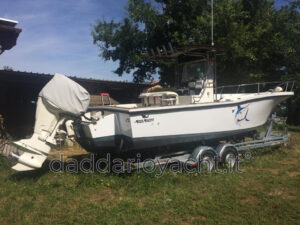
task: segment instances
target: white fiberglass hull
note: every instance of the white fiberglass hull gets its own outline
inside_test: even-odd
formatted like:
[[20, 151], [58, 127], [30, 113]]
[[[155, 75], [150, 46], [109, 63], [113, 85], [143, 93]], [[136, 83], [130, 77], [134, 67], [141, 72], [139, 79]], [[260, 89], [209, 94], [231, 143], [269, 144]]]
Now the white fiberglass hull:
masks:
[[77, 127], [77, 137], [80, 143], [88, 150], [94, 152], [106, 152], [114, 149], [123, 150], [137, 150], [163, 146], [168, 146], [178, 144], [197, 143], [197, 142], [218, 140], [228, 137], [247, 133], [265, 124], [275, 106], [294, 94], [291, 92], [271, 93], [267, 92], [253, 95], [233, 101], [223, 101], [211, 103], [169, 106], [159, 107], [136, 108], [128, 109], [110, 106], [108, 107], [101, 107], [97, 109], [106, 112], [106, 115], [95, 124], [81, 123], [80, 128]]

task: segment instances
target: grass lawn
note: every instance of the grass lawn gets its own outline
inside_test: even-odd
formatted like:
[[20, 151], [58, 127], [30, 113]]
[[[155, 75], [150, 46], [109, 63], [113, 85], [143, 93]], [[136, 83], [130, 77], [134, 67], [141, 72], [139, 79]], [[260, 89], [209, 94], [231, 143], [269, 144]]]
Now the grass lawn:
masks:
[[287, 147], [262, 149], [252, 153], [253, 159], [242, 162], [240, 166], [244, 172], [200, 174], [176, 173], [168, 172], [160, 178], [156, 178], [155, 174], [135, 173], [121, 175], [92, 173], [88, 174], [53, 173], [46, 167], [38, 171], [28, 173], [18, 174], [11, 170], [6, 159], [0, 157], [0, 224], [106, 224], [294, 224], [300, 224], [300, 171], [299, 167], [300, 147], [300, 132], [294, 132]]

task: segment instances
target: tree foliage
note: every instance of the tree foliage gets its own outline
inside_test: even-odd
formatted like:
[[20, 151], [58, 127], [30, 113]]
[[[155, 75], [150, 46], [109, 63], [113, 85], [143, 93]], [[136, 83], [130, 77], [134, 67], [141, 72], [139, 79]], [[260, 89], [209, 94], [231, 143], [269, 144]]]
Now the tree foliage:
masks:
[[9, 66], [3, 66], [3, 68], [1, 69], [8, 71], [13, 71], [13, 68]]
[[[219, 83], [229, 84], [244, 82], [296, 79], [299, 85], [300, 57], [299, 53], [300, 44], [300, 0], [289, 0], [286, 6], [276, 9], [272, 0], [214, 0], [214, 41], [217, 46], [226, 48], [226, 54], [218, 58], [217, 70]], [[195, 44], [210, 45], [211, 8], [209, 0], [155, 0], [151, 1], [141, 0], [128, 0], [126, 17], [120, 22], [100, 20], [95, 24], [92, 34], [95, 42], [100, 48], [100, 56], [106, 60], [118, 61], [119, 65], [115, 72], [120, 76], [124, 73], [133, 73], [135, 82], [141, 82], [146, 79], [150, 79], [153, 74], [159, 73], [162, 81], [171, 84], [174, 80], [174, 68], [169, 66], [149, 61], [142, 57], [142, 52], [170, 42], [175, 45], [182, 45]], [[298, 94], [289, 104], [293, 104], [294, 108], [288, 107], [293, 113], [292, 123], [300, 123], [300, 117], [295, 115], [300, 109], [300, 98]]]

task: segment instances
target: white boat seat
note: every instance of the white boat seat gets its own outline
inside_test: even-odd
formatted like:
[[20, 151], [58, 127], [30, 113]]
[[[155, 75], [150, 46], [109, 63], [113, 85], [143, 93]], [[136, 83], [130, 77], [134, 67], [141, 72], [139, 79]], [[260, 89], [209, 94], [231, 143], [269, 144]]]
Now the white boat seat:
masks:
[[166, 104], [167, 105], [175, 105], [176, 103], [176, 98], [170, 98], [166, 99], [162, 99], [162, 102]]
[[165, 91], [163, 92], [144, 93], [143, 93], [138, 97], [142, 99], [142, 103], [144, 106], [163, 105], [178, 105], [179, 103], [179, 98], [177, 92]]

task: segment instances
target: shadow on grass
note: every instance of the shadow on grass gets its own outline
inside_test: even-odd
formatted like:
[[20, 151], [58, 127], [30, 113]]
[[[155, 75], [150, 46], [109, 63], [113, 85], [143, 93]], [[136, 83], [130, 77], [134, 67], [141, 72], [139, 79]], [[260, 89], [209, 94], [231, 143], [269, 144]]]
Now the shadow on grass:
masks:
[[[47, 174], [64, 173], [68, 173], [76, 175], [92, 174], [91, 173], [113, 177], [113, 176], [117, 176], [121, 178], [125, 178], [130, 177], [136, 174], [136, 168], [131, 168], [131, 171], [118, 172], [118, 173], [113, 172], [112, 167], [109, 171], [111, 172], [100, 172], [96, 170], [96, 161], [104, 157], [96, 156], [92, 164], [86, 163], [84, 166], [84, 171], [78, 167], [83, 160], [90, 159], [90, 155], [79, 155], [75, 156], [69, 159], [75, 160], [77, 163], [77, 172], [70, 172], [70, 167], [71, 163], [68, 160], [63, 162], [58, 159], [53, 159], [57, 162], [56, 166], [60, 166], [59, 161], [61, 164], [61, 168], [55, 172], [49, 168], [51, 168], [51, 164], [50, 166], [52, 160], [46, 160], [42, 167], [42, 168], [35, 170], [31, 171], [17, 172], [16, 171], [10, 172], [9, 178], [16, 181], [25, 180], [32, 180], [36, 181], [41, 177]], [[279, 146], [272, 146], [274, 147], [269, 147], [261, 149], [251, 150], [251, 158], [256, 160], [263, 156], [272, 154], [279, 151], [282, 154], [289, 154]], [[0, 157], [0, 166], [1, 170], [12, 170], [9, 168], [13, 165], [7, 161], [10, 161], [4, 157]], [[152, 175], [147, 173], [144, 173], [142, 168], [140, 170], [143, 174], [147, 174], [150, 176], [155, 176], [155, 170]], [[86, 172], [93, 166], [94, 170], [90, 172]], [[112, 158], [110, 162], [111, 167], [113, 166]], [[166, 170], [169, 170], [170, 165], [168, 165]], [[100, 169], [105, 169], [104, 165]]]
[[9, 179], [16, 181], [27, 180], [32, 180], [36, 181], [41, 177], [48, 173], [49, 173], [49, 161], [47, 161], [43, 164], [42, 168], [34, 170], [28, 171], [24, 171], [20, 172], [16, 171], [12, 174], [9, 177]]
[[[92, 173], [102, 175], [100, 174], [107, 176], [117, 176], [121, 178], [125, 178], [131, 176], [135, 174], [135, 171], [129, 172], [124, 171], [124, 173], [120, 173], [108, 172], [102, 173], [95, 170], [94, 172], [84, 172], [81, 170], [76, 171], [78, 172], [72, 173], [68, 172], [67, 168], [72, 163], [65, 162], [61, 162], [62, 167], [60, 168], [62, 172], [55, 172], [51, 171], [50, 166], [51, 160], [46, 160], [43, 165], [42, 168], [34, 170], [28, 171], [24, 171], [20, 172], [12, 170], [11, 168], [14, 164], [8, 159], [4, 157], [0, 157], [5, 159], [0, 159], [1, 163], [1, 169], [10, 171], [9, 179], [13, 180], [14, 181], [31, 180], [36, 181], [43, 176], [47, 174], [64, 173], [68, 173], [80, 176], [85, 174], [87, 175]], [[85, 157], [81, 156], [76, 156], [72, 157], [72, 159], [77, 160], [78, 164], [85, 159], [89, 158], [86, 154]], [[88, 171], [90, 165], [85, 165], [84, 169]], [[95, 163], [92, 165], [95, 169]], [[97, 158], [96, 157], [95, 162], [96, 162]], [[4, 163], [2, 163], [3, 160]], [[104, 167], [101, 168], [104, 169]], [[58, 159], [57, 162], [59, 161]]]
[[270, 146], [272, 147], [268, 147], [257, 149], [251, 150], [251, 155], [254, 156], [260, 156], [269, 155], [276, 152], [283, 152], [282, 149], [282, 147], [278, 146]]

